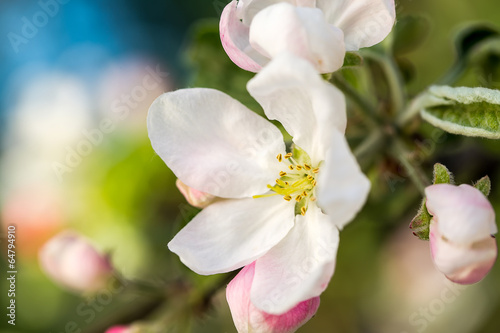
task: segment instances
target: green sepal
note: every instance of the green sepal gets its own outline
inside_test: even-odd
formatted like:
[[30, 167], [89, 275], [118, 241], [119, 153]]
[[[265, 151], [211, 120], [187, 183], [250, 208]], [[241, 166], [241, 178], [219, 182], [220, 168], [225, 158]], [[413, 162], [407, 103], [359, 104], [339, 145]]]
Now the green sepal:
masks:
[[434, 177], [433, 180], [433, 184], [454, 184], [454, 179], [453, 175], [447, 168], [447, 167], [442, 164], [438, 163], [434, 164], [434, 169], [433, 173]]
[[491, 139], [500, 139], [500, 91], [484, 88], [454, 87], [444, 86], [431, 86], [427, 94], [426, 99], [422, 104], [423, 107], [420, 112], [423, 119], [435, 126], [444, 130], [450, 133], [474, 137], [481, 137]]
[[362, 66], [364, 62], [364, 60], [362, 56], [357, 52], [355, 52], [349, 51], [351, 52], [346, 52], [344, 60], [343, 67], [351, 67]]
[[477, 181], [474, 185], [474, 187], [480, 191], [487, 197], [489, 196], [491, 189], [491, 182], [489, 177], [488, 176], [484, 176], [484, 177]]
[[411, 222], [409, 228], [413, 230], [413, 235], [417, 237], [422, 240], [429, 240], [429, 236], [430, 224], [432, 217], [429, 213], [426, 207], [426, 200], [424, 199], [418, 212]]
[[418, 48], [423, 43], [430, 33], [430, 21], [428, 17], [420, 15], [411, 15], [398, 19], [398, 20], [395, 26], [392, 47], [394, 55], [402, 55], [410, 52]]

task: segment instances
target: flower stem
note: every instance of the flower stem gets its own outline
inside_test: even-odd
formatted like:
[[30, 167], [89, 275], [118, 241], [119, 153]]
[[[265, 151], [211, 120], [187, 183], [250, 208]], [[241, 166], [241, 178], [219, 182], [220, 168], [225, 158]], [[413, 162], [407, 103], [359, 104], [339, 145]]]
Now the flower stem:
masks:
[[372, 125], [377, 125], [381, 123], [380, 119], [376, 115], [376, 111], [374, 107], [365, 99], [350, 85], [346, 82], [347, 81], [335, 72], [331, 77], [329, 81], [333, 84], [339, 89], [353, 102], [358, 105], [360, 111]]
[[385, 137], [380, 129], [376, 129], [371, 132], [369, 136], [360, 144], [354, 149], [354, 154], [359, 163], [366, 166], [372, 158], [372, 157], [378, 153], [383, 146], [383, 144], [385, 141]]
[[409, 177], [420, 192], [425, 196], [425, 188], [431, 184], [430, 181], [422, 170], [419, 165], [414, 164], [411, 160], [410, 156], [411, 152], [408, 151], [406, 145], [398, 138], [394, 138], [394, 140], [390, 150], [390, 154], [400, 162], [407, 172]]
[[382, 54], [372, 50], [368, 49], [362, 51], [364, 57], [370, 58], [374, 60], [379, 63], [381, 67], [384, 72], [390, 90], [390, 94], [393, 108], [396, 114], [402, 111], [406, 101], [406, 94], [404, 88], [405, 84], [399, 69], [398, 68], [393, 57], [387, 54]]

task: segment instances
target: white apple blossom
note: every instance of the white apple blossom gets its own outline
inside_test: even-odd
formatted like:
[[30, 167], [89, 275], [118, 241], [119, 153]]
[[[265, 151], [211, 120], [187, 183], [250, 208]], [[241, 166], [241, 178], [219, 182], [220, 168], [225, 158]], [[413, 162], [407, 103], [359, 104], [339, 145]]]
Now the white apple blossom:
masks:
[[478, 189], [466, 184], [458, 186], [446, 184], [428, 186], [425, 191], [427, 199], [426, 204], [429, 213], [433, 215], [430, 226], [430, 242], [432, 258], [437, 269], [445, 275], [451, 281], [462, 284], [470, 284], [480, 281], [491, 269], [497, 257], [497, 244], [493, 235], [497, 233], [497, 227], [495, 221], [495, 213], [489, 201]]
[[287, 154], [283, 136], [278, 128], [227, 95], [216, 90], [197, 88], [180, 90], [162, 95], [151, 106], [148, 116], [148, 129], [153, 148], [180, 180], [188, 186], [221, 198], [201, 211], [169, 244], [169, 248], [180, 256], [182, 262], [197, 273], [206, 275], [232, 271], [256, 261], [251, 294], [252, 303], [261, 310], [271, 314], [285, 313], [301, 302], [320, 295], [327, 285], [334, 271], [338, 241], [338, 231], [351, 220], [364, 204], [371, 184], [361, 171], [345, 140], [346, 114], [344, 97], [337, 89], [323, 80], [309, 62], [288, 54], [284, 54], [274, 60], [248, 83], [248, 91], [262, 106], [268, 118], [278, 120], [293, 138], [296, 149]]
[[354, 51], [380, 43], [390, 33], [395, 21], [395, 5], [394, 0], [234, 0], [225, 7], [220, 20], [220, 31], [222, 44], [228, 55], [235, 64], [248, 71], [257, 72], [272, 59], [283, 52], [290, 52], [308, 60], [322, 73], [334, 72], [342, 66], [346, 51]]

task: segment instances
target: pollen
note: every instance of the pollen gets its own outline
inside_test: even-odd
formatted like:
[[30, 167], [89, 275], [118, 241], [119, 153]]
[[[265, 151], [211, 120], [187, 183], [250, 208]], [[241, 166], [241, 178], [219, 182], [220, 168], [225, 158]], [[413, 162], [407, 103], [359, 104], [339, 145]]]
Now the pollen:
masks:
[[[316, 183], [316, 175], [320, 169], [319, 165], [313, 166], [309, 156], [301, 148], [294, 147], [294, 153], [288, 153], [284, 155], [280, 154], [276, 156], [277, 160], [286, 164], [285, 169], [279, 172], [279, 178], [276, 179], [274, 185], [268, 185], [269, 192], [265, 194], [254, 196], [254, 198], [260, 198], [281, 195], [285, 201], [294, 203], [295, 209], [295, 214], [305, 215], [308, 209], [308, 205], [312, 202], [316, 201], [315, 191]], [[295, 156], [295, 149], [297, 149]]]

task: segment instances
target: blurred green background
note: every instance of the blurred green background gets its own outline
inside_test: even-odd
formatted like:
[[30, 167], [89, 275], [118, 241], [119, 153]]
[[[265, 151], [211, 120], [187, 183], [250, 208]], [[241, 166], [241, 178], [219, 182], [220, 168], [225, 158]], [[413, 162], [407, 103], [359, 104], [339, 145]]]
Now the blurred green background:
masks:
[[[226, 92], [256, 111], [260, 108], [245, 91], [246, 82], [254, 75], [237, 68], [225, 55], [218, 36], [218, 16], [227, 1], [113, 1], [104, 3], [74, 0], [60, 7], [59, 13], [16, 53], [5, 38], [2, 53], [2, 147], [1, 202], [3, 230], [14, 223], [17, 228], [17, 315], [15, 328], [4, 318], [0, 323], [0, 332], [74, 332], [73, 323], [83, 332], [103, 332], [109, 326], [154, 318], [170, 311], [176, 315], [168, 319], [172, 327], [189, 320], [189, 332], [235, 332], [222, 288], [212, 298], [191, 308], [192, 318], [185, 319], [178, 315], [179, 301], [192, 295], [189, 290], [204, 290], [225, 277], [200, 277], [190, 271], [165, 247], [169, 240], [198, 211], [186, 203], [175, 187], [175, 177], [152, 150], [147, 135], [145, 118], [150, 103], [163, 92], [184, 87], [212, 87]], [[373, 183], [373, 190], [367, 205], [354, 221], [342, 231], [336, 271], [315, 318], [298, 332], [379, 332], [400, 333], [427, 332], [500, 332], [500, 270], [498, 263], [482, 282], [464, 289], [451, 285], [433, 268], [427, 243], [413, 237], [407, 226], [418, 208], [420, 194], [393, 162], [382, 156], [366, 170]], [[113, 263], [125, 278], [141, 280], [174, 288], [164, 293], [143, 293], [132, 288], [113, 294], [110, 301], [94, 300], [94, 305], [60, 288], [45, 276], [38, 265], [37, 250], [48, 239], [63, 229], [74, 229], [89, 237], [100, 250], [111, 254]], [[495, 1], [397, 0], [398, 19], [414, 13], [427, 17], [430, 24], [428, 36], [416, 49], [405, 53], [399, 60], [412, 74], [408, 86], [409, 93], [415, 94], [441, 78], [455, 60], [453, 37], [462, 26], [475, 21], [486, 21], [499, 28], [500, 14]], [[427, 124], [417, 124], [424, 171], [431, 175], [433, 162], [444, 163], [454, 172], [459, 183], [470, 183], [488, 174], [494, 183], [490, 200], [500, 213], [500, 145], [494, 141], [464, 138], [438, 132]], [[103, 119], [110, 119], [115, 127], [70, 171], [59, 174], [53, 170], [53, 162], [60, 162], [87, 137], [82, 132], [95, 130]], [[32, 15], [40, 9], [34, 2], [10, 1], [2, 4], [2, 34], [20, 30], [22, 17]], [[472, 65], [458, 85], [500, 88], [500, 77]], [[129, 104], [123, 96], [130, 95], [157, 66], [170, 75], [159, 77], [157, 87]], [[2, 309], [7, 307], [6, 280], [0, 280]], [[1, 269], [5, 273], [5, 244], [3, 240]], [[162, 299], [170, 300], [166, 308], [156, 308]], [[422, 139], [431, 136], [440, 138], [438, 142]], [[91, 311], [82, 316], [81, 307]]]

